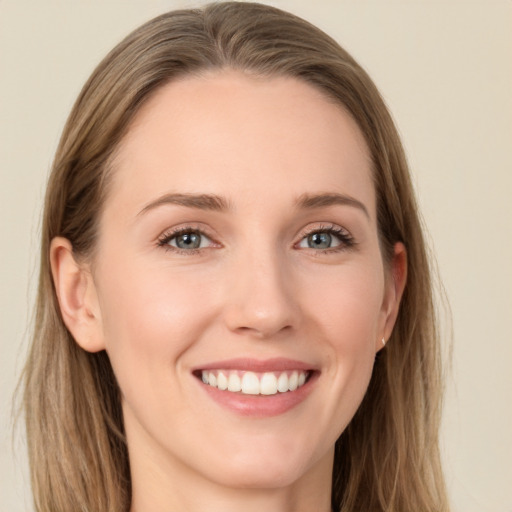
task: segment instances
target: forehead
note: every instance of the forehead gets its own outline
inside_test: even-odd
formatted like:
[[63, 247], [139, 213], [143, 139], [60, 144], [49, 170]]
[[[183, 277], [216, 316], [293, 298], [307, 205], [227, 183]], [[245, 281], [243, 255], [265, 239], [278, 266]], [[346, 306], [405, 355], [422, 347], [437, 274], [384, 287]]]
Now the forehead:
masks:
[[306, 193], [337, 192], [353, 195], [368, 203], [368, 210], [373, 211], [374, 194], [371, 176], [371, 159], [363, 136], [354, 120], [343, 108], [314, 87], [300, 80], [288, 77], [257, 77], [234, 71], [219, 71], [199, 76], [190, 76], [165, 85], [153, 95], [137, 114], [119, 149], [115, 162], [111, 196], [107, 203], [130, 200], [139, 205], [164, 193], [208, 193], [224, 196], [233, 202], [273, 196], [275, 189], [285, 188], [290, 197]]

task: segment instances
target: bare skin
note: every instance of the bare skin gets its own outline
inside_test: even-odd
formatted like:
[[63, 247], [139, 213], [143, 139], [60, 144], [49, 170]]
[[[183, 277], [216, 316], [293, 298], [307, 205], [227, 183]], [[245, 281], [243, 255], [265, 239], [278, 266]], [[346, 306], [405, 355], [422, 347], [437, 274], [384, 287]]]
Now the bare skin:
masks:
[[[132, 512], [208, 511], [328, 512], [331, 508], [331, 483], [334, 443], [355, 413], [367, 389], [376, 353], [392, 332], [406, 278], [406, 250], [398, 243], [390, 266], [384, 266], [378, 240], [375, 197], [368, 150], [359, 129], [350, 116], [309, 85], [290, 78], [255, 78], [231, 70], [187, 78], [165, 86], [144, 106], [122, 144], [115, 163], [112, 186], [100, 222], [98, 249], [92, 266], [74, 261], [69, 242], [59, 237], [52, 242], [52, 267], [63, 315], [77, 342], [87, 351], [107, 350], [121, 389], [133, 484]], [[294, 363], [307, 376], [303, 388], [266, 395], [222, 390], [200, 380], [205, 367], [215, 375], [255, 371], [261, 382], [263, 373], [292, 376]]]

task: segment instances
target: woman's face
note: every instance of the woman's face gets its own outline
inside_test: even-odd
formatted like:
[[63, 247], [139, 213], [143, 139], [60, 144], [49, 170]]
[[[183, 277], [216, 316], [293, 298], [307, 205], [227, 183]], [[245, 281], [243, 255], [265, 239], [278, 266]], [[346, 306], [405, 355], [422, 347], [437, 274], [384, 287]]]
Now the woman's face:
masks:
[[384, 267], [378, 241], [375, 198], [369, 153], [359, 129], [349, 115], [308, 84], [289, 78], [260, 78], [224, 71], [174, 82], [158, 91], [138, 114], [114, 162], [113, 180], [100, 220], [98, 246], [93, 273], [99, 323], [94, 335], [95, 349], [106, 348], [119, 383], [132, 467], [169, 474], [177, 470], [235, 487], [285, 486], [309, 475], [330, 474], [334, 444], [360, 404], [369, 382], [376, 352], [392, 329], [399, 296], [391, 271]]

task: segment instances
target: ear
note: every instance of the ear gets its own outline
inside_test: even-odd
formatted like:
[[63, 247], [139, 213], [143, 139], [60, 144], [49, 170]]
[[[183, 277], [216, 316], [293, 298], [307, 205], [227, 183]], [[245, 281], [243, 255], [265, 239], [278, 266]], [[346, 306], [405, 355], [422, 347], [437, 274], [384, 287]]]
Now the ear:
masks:
[[77, 343], [85, 350], [91, 352], [96, 352], [104, 349], [103, 333], [100, 310], [94, 282], [90, 270], [87, 265], [76, 262], [71, 243], [66, 238], [57, 237], [52, 240], [50, 247], [50, 256], [51, 268], [61, 313], [65, 324]]
[[407, 277], [407, 254], [406, 249], [403, 243], [397, 242], [394, 247], [394, 251], [390, 267], [386, 277], [386, 289], [382, 312], [383, 312], [383, 318], [380, 335], [377, 341], [376, 350], [381, 350], [390, 337], [398, 315], [401, 300], [406, 283]]

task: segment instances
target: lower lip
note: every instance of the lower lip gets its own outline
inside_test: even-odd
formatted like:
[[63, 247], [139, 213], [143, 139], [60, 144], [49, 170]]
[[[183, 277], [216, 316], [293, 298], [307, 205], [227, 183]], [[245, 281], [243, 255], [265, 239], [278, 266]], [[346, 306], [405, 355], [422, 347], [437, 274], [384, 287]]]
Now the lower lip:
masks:
[[221, 406], [243, 416], [260, 417], [268, 417], [280, 415], [288, 411], [303, 402], [312, 390], [318, 377], [318, 372], [314, 372], [304, 385], [294, 391], [290, 391], [273, 395], [250, 395], [222, 390], [204, 383], [198, 379], [196, 379], [200, 385], [208, 395], [212, 399]]

